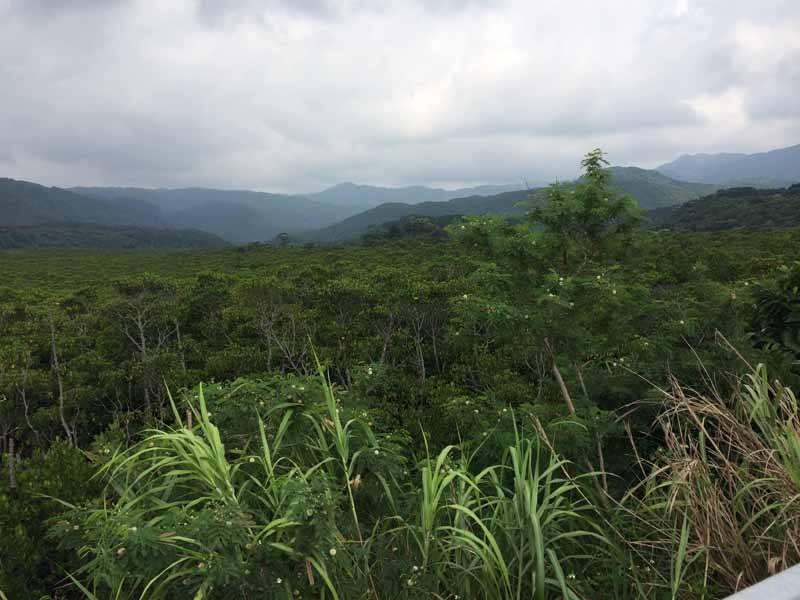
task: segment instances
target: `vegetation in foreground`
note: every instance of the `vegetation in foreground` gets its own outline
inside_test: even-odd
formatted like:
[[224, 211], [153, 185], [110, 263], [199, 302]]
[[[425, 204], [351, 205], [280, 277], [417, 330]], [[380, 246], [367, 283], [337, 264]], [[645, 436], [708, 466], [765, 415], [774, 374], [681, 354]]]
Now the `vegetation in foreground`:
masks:
[[11, 252], [0, 255], [6, 287], [0, 293], [2, 447], [6, 474], [0, 489], [0, 523], [6, 542], [0, 550], [0, 589], [10, 598], [312, 597], [316, 598], [718, 598], [797, 562], [800, 443], [795, 395], [800, 349], [798, 231], [706, 234], [640, 233], [635, 201], [612, 194], [599, 152], [586, 157], [587, 177], [575, 188], [554, 187], [526, 224], [476, 217], [449, 225], [450, 238], [331, 248], [251, 248], [168, 254], [44, 254]]

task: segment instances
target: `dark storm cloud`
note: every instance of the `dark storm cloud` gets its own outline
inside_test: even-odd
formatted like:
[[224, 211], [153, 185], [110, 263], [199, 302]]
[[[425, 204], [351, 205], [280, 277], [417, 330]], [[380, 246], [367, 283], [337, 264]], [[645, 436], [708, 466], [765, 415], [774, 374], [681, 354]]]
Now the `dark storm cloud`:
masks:
[[601, 145], [616, 163], [655, 165], [685, 151], [760, 151], [800, 142], [800, 6], [796, 2], [735, 0], [611, 2], [528, 0], [169, 0], [0, 0], [0, 174], [57, 184], [211, 185], [297, 191], [317, 188], [346, 179], [385, 184], [502, 182], [572, 176], [583, 151]]

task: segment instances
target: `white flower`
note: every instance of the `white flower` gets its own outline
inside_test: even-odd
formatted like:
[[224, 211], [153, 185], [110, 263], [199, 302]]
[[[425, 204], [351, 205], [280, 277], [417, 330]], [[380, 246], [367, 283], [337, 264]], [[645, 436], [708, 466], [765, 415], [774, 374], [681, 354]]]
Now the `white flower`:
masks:
[[132, 533], [136, 533], [138, 529], [137, 528], [136, 526], [133, 526], [129, 528]]
[[380, 450], [376, 449], [375, 448], [374, 453], [376, 456], [379, 455], [379, 451]]
[[412, 568], [412, 569], [414, 572], [418, 572], [419, 571], [419, 567], [415, 565]]
[[684, 320], [680, 320], [679, 323], [681, 325], [685, 325], [685, 321]]
[[250, 463], [254, 463], [255, 462], [255, 458], [254, 457], [250, 457], [249, 460]]
[[371, 367], [369, 367], [367, 371], [368, 375], [372, 375], [373, 373], [373, 371]]
[[334, 548], [330, 548], [329, 551], [329, 555], [332, 557], [336, 556], [337, 550]]
[[479, 410], [478, 409], [474, 409], [474, 413], [477, 414], [479, 413]]
[[618, 294], [617, 293], [616, 289], [612, 289], [612, 294], [614, 295]]
[[467, 294], [463, 294], [463, 298], [464, 300], [468, 299], [468, 295]]
[[280, 577], [276, 578], [276, 584], [280, 584], [282, 583], [282, 579]]

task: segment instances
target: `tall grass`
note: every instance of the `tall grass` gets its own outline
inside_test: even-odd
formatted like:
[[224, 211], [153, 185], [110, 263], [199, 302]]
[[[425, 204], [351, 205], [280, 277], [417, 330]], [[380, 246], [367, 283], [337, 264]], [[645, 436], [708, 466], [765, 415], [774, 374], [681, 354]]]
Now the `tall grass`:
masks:
[[525, 439], [517, 433], [514, 444], [507, 448], [500, 462], [473, 475], [469, 468], [469, 461], [463, 454], [450, 466], [450, 460], [459, 450], [451, 445], [442, 450], [434, 460], [427, 459], [420, 470], [420, 501], [417, 520], [408, 530], [420, 555], [423, 570], [431, 570], [435, 593], [456, 593], [464, 598], [513, 599], [533, 598], [543, 600], [548, 597], [579, 598], [580, 583], [574, 573], [582, 563], [605, 551], [609, 541], [597, 524], [598, 514], [583, 491], [578, 480], [568, 475], [568, 462], [554, 455], [536, 439]]
[[762, 366], [743, 378], [730, 396], [690, 391], [673, 381], [658, 421], [664, 448], [641, 466], [646, 475], [617, 502], [595, 500], [598, 473], [585, 473], [558, 454], [539, 425], [521, 429], [515, 416], [513, 430], [493, 463], [476, 469], [477, 454], [486, 465], [485, 448], [452, 444], [432, 453], [425, 435], [425, 453], [409, 471], [399, 468], [412, 452], [392, 446], [341, 400], [318, 364], [321, 393], [313, 406], [278, 398], [253, 418], [257, 424], [245, 450], [228, 450], [207, 406], [202, 387], [190, 407], [196, 424], [189, 429], [173, 405], [174, 426], [145, 432], [139, 444], [113, 455], [97, 475], [109, 481], [105, 504], [74, 516], [82, 528], [84, 567], [72, 577], [87, 597], [142, 598], [344, 598], [533, 600], [596, 598], [719, 598], [800, 561], [800, 428], [797, 399], [789, 389], [769, 380]]
[[759, 366], [742, 379], [727, 399], [716, 392], [700, 393], [684, 388], [676, 382], [665, 395], [665, 408], [658, 420], [666, 448], [648, 468], [649, 476], [622, 501], [637, 524], [640, 537], [630, 542], [642, 564], [654, 563], [648, 583], [649, 589], [669, 588], [671, 598], [719, 598], [757, 582], [800, 561], [800, 415], [794, 392], [777, 382], [770, 382], [764, 366]]
[[[212, 596], [214, 590], [246, 590], [236, 582], [251, 573], [241, 567], [248, 562], [244, 554], [258, 551], [274, 559], [282, 557], [307, 564], [310, 576], [315, 571], [334, 599], [339, 597], [328, 575], [324, 553], [302, 553], [296, 542], [302, 523], [292, 516], [293, 493], [301, 491], [320, 464], [304, 471], [275, 457], [292, 414], [287, 411], [270, 443], [260, 420], [262, 456], [250, 456], [232, 464], [206, 406], [203, 391], [200, 386], [197, 407], [191, 406], [196, 426], [192, 429], [183, 427], [145, 432], [144, 439], [126, 452], [115, 454], [98, 472], [109, 481], [107, 505], [91, 511], [84, 521], [84, 528], [91, 532], [91, 542], [79, 550], [88, 561], [77, 575], [85, 580], [79, 587], [87, 594], [114, 592], [115, 598], [175, 598], [176, 588], [198, 599]], [[253, 468], [245, 472], [244, 466], [262, 468], [263, 476], [256, 476]], [[176, 422], [182, 426], [178, 412], [172, 402]], [[272, 582], [284, 583], [280, 576]]]

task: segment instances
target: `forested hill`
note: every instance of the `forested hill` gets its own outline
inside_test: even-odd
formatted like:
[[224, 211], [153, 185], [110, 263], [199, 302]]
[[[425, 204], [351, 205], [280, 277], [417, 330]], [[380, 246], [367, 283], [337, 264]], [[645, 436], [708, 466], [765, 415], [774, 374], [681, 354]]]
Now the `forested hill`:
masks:
[[61, 247], [119, 249], [180, 249], [217, 248], [229, 245], [222, 238], [204, 231], [185, 229], [163, 229], [135, 226], [118, 226], [91, 224], [62, 223], [11, 227], [0, 227], [0, 249]]
[[24, 226], [48, 223], [93, 223], [109, 225], [138, 225], [158, 227], [165, 224], [159, 209], [148, 202], [136, 199], [124, 202], [112, 202], [106, 199], [89, 197], [56, 187], [47, 187], [34, 183], [5, 178], [0, 178], [0, 226]]
[[[300, 235], [301, 239], [325, 242], [356, 239], [384, 226], [411, 216], [430, 217], [488, 214], [500, 215], [521, 214], [526, 210], [519, 204], [542, 195], [543, 187], [531, 191], [525, 190], [514, 191], [488, 196], [474, 196], [441, 202], [424, 202], [417, 204], [387, 203], [363, 212], [320, 230]], [[611, 172], [613, 185], [619, 192], [632, 194], [643, 208], [650, 209], [680, 204], [713, 192], [719, 187], [712, 185], [689, 183], [675, 180], [654, 171], [632, 167], [612, 167]]]
[[673, 161], [656, 168], [659, 172], [676, 179], [723, 185], [730, 187], [734, 185], [746, 185], [766, 187], [784, 187], [800, 180], [800, 144], [790, 147], [752, 154], [741, 154], [733, 153], [684, 155]]
[[680, 206], [652, 211], [650, 217], [655, 227], [701, 231], [715, 231], [738, 228], [764, 229], [773, 228], [784, 228], [800, 226], [800, 183], [787, 188], [775, 189], [759, 189], [752, 187], [731, 188], [719, 191], [712, 195], [688, 202]]
[[356, 239], [366, 234], [373, 228], [411, 216], [438, 217], [449, 215], [508, 214], [525, 212], [518, 204], [526, 200], [529, 191], [521, 190], [490, 196], [475, 196], [440, 202], [424, 202], [412, 205], [401, 203], [387, 203], [360, 213], [328, 227], [302, 235], [302, 239], [325, 242]]
[[612, 183], [618, 189], [635, 197], [642, 208], [648, 210], [670, 206], [674, 206], [712, 193], [719, 189], [718, 185], [680, 181], [653, 170], [642, 169], [637, 167], [610, 167]]

